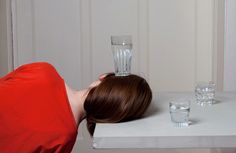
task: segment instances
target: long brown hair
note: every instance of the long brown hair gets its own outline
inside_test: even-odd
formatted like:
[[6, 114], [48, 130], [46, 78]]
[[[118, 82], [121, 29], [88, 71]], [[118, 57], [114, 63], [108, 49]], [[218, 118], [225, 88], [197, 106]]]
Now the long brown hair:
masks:
[[103, 79], [99, 85], [95, 87], [90, 90], [84, 104], [84, 108], [86, 112], [87, 126], [89, 132], [92, 137], [95, 127], [96, 123], [113, 123], [131, 120], [139, 118], [143, 115], [146, 110], [151, 102], [152, 96], [152, 92], [146, 80], [139, 76], [132, 74], [128, 76], [117, 76], [113, 75], [109, 75]]

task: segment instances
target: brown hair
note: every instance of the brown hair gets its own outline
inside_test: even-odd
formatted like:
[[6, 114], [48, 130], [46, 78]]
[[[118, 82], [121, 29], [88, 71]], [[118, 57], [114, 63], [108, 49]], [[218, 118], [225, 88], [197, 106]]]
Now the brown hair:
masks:
[[139, 118], [143, 115], [146, 110], [151, 102], [152, 97], [152, 93], [150, 88], [146, 80], [139, 76], [132, 74], [128, 76], [115, 76], [114, 74], [110, 74], [102, 80], [102, 82], [97, 86], [92, 88], [89, 92], [84, 104], [84, 108], [86, 112], [87, 123], [87, 127], [90, 134], [92, 137], [95, 127], [96, 123], [113, 123], [131, 120]]

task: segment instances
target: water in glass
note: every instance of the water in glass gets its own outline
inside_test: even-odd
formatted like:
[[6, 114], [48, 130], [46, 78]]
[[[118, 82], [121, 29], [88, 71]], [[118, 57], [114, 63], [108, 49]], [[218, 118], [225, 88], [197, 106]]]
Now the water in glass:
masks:
[[115, 74], [117, 76], [126, 76], [130, 74], [131, 73], [131, 69], [132, 47], [132, 37], [129, 35], [122, 35], [118, 36], [111, 36], [111, 41], [113, 57], [114, 62]]
[[189, 125], [189, 118], [190, 106], [189, 102], [183, 103], [174, 102], [170, 102], [170, 107], [169, 105], [170, 109], [171, 121], [173, 122], [176, 127], [185, 127]]
[[132, 56], [131, 52], [132, 46], [128, 44], [126, 45], [112, 45], [113, 55], [115, 71], [116, 76], [125, 76], [129, 74], [130, 74], [131, 70], [131, 60]]

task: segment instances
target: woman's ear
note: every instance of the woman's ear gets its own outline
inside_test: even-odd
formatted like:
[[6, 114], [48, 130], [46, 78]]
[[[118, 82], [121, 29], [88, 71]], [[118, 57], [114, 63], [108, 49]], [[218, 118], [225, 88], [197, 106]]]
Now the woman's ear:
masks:
[[103, 74], [102, 73], [99, 77], [100, 82], [101, 81], [109, 74], [107, 73]]
[[109, 72], [111, 73], [107, 73], [101, 74], [99, 77], [100, 82], [101, 81], [108, 76], [113, 75], [115, 74], [113, 73]]

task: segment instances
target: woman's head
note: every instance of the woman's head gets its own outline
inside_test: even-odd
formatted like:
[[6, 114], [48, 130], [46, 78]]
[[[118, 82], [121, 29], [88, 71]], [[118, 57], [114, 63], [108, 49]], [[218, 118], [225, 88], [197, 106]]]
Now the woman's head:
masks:
[[148, 84], [145, 79], [136, 75], [122, 76], [115, 76], [114, 74], [110, 74], [103, 79], [99, 85], [92, 88], [89, 92], [84, 104], [84, 108], [86, 112], [87, 118], [87, 126], [90, 133], [92, 136], [95, 127], [95, 123], [113, 123], [131, 120], [139, 118], [144, 114], [150, 103], [152, 98], [152, 93], [150, 88]]

